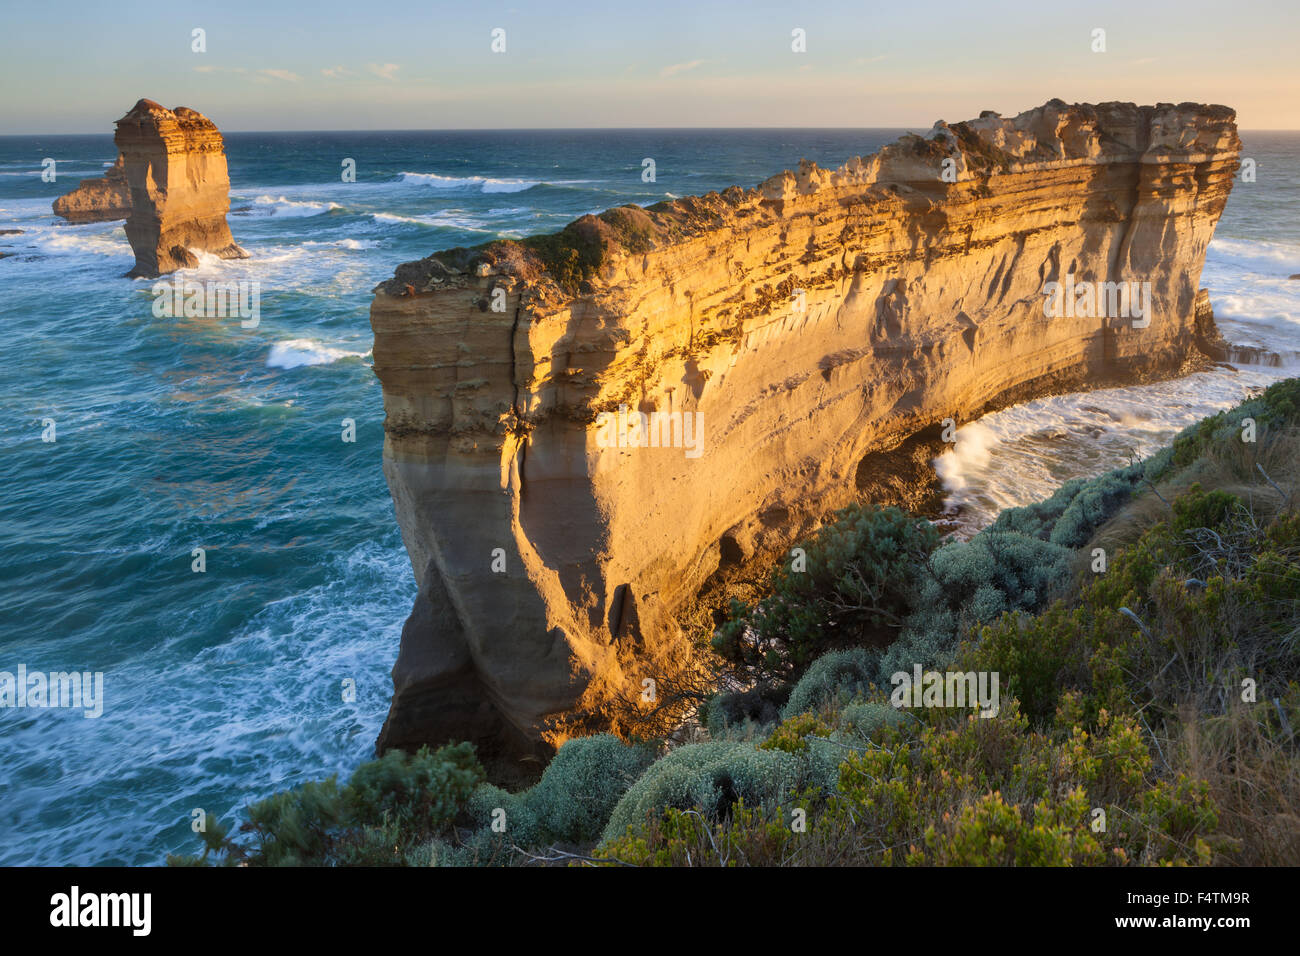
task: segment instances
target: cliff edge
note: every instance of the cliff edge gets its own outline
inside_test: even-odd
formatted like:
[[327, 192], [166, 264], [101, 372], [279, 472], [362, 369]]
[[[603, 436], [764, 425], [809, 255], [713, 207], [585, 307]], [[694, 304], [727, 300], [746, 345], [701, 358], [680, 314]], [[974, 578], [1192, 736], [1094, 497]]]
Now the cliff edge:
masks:
[[469, 739], [498, 769], [545, 757], [567, 736], [608, 727], [610, 701], [640, 697], [648, 679], [670, 671], [692, 652], [673, 615], [720, 567], [784, 549], [856, 496], [855, 476], [865, 458], [949, 417], [959, 425], [993, 408], [1052, 392], [1175, 374], [1214, 333], [1196, 295], [1205, 252], [1230, 190], [1240, 147], [1233, 110], [1218, 105], [1071, 105], [1055, 100], [1010, 119], [986, 111], [978, 120], [936, 127], [831, 171], [806, 162], [757, 186], [583, 217], [556, 234], [449, 251], [399, 267], [373, 300], [374, 362], [386, 403], [384, 468], [419, 589], [393, 672], [394, 696], [378, 749]]

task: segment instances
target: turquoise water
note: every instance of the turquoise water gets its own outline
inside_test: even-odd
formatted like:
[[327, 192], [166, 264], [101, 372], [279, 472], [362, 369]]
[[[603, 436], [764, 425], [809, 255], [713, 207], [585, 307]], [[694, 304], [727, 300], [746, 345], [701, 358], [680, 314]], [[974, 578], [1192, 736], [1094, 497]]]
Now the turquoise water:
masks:
[[[104, 672], [104, 716], [87, 720], [80, 711], [0, 709], [0, 864], [153, 864], [169, 851], [195, 848], [188, 815], [196, 807], [229, 820], [240, 807], [276, 789], [350, 769], [368, 757], [388, 705], [390, 670], [415, 587], [381, 471], [382, 401], [370, 364], [369, 291], [398, 264], [446, 247], [555, 229], [583, 213], [756, 182], [807, 157], [829, 167], [892, 141], [900, 130], [229, 134], [233, 234], [253, 258], [225, 263], [207, 257], [187, 278], [260, 281], [261, 324], [245, 330], [236, 319], [157, 318], [148, 281], [121, 278], [133, 262], [121, 223], [69, 226], [52, 218], [50, 202], [115, 159], [110, 137], [0, 137], [0, 229], [23, 229], [0, 240], [0, 322], [7, 345], [0, 373], [0, 670]], [[1300, 139], [1290, 133], [1245, 136], [1260, 165], [1259, 183], [1235, 191], [1205, 273], [1227, 334], [1293, 361], [1300, 349], [1300, 302], [1283, 277], [1300, 271]], [[1282, 372], [1257, 367], [1163, 393], [1154, 437]], [[1029, 460], [1021, 449], [1041, 420], [1000, 437], [988, 475], [966, 463], [967, 513], [978, 514], [978, 497]], [[1057, 467], [1097, 472], [1117, 454], [1103, 440], [1081, 441], [1087, 453]], [[58, 181], [41, 182], [43, 158], [57, 159]], [[644, 157], [656, 159], [656, 183], [640, 180]], [[206, 548], [206, 572], [191, 570], [193, 548]], [[341, 163], [356, 161], [357, 183], [341, 182]], [[345, 417], [356, 421], [356, 443], [340, 440]], [[57, 441], [41, 441], [44, 420], [54, 419]], [[1029, 497], [1036, 486], [1021, 482], [1006, 493]], [[355, 701], [342, 699], [345, 680], [356, 682]], [[1111, 437], [1131, 434], [1121, 415]]]
[[[0, 138], [0, 228], [23, 228], [23, 235], [0, 237], [0, 320], [8, 345], [0, 376], [0, 671], [104, 671], [106, 708], [98, 720], [59, 710], [0, 710], [0, 863], [157, 863], [166, 851], [195, 846], [188, 822], [194, 807], [221, 815], [279, 787], [349, 769], [369, 756], [391, 694], [390, 671], [415, 587], [381, 471], [383, 402], [368, 359], [370, 290], [399, 264], [445, 247], [557, 228], [581, 213], [758, 180], [806, 155], [832, 163], [892, 139], [893, 133], [229, 135], [233, 233], [254, 258], [237, 262], [204, 261], [189, 277], [259, 280], [262, 320], [255, 330], [231, 320], [154, 318], [149, 281], [121, 279], [133, 262], [121, 223], [69, 226], [52, 219], [50, 201], [115, 159], [110, 137]], [[47, 155], [57, 160], [58, 181], [43, 184], [38, 171]], [[656, 157], [658, 183], [641, 183], [641, 159]], [[340, 181], [344, 158], [356, 160], [357, 183]], [[340, 441], [343, 418], [356, 420], [356, 443]], [[206, 548], [206, 573], [190, 570], [195, 547]], [[40, 441], [46, 418], [56, 421], [56, 443]], [[345, 679], [356, 684], [356, 701], [342, 702]]]

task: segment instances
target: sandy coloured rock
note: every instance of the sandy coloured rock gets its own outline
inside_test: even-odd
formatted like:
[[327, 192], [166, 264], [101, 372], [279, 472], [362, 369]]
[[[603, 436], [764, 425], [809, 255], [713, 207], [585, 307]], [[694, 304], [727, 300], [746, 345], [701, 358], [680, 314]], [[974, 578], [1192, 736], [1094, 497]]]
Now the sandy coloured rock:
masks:
[[196, 251], [212, 253], [222, 258], [246, 258], [248, 254], [235, 243], [225, 217], [229, 208], [229, 179], [223, 139], [216, 126], [199, 112], [181, 106], [171, 111], [152, 101], [142, 98], [116, 125], [115, 142], [121, 154], [132, 205], [124, 228], [137, 261], [128, 276], [152, 277], [197, 264]]
[[102, 176], [82, 180], [76, 188], [53, 202], [53, 212], [58, 216], [74, 223], [87, 223], [128, 219], [131, 208], [130, 191], [126, 178], [123, 158], [120, 152], [116, 161]]
[[[949, 417], [962, 424], [989, 410], [1049, 393], [1174, 374], [1217, 338], [1208, 301], [1196, 302], [1204, 255], [1232, 185], [1240, 147], [1233, 110], [1218, 105], [1069, 105], [1056, 100], [1010, 119], [989, 112], [968, 123], [944, 124], [829, 171], [806, 162], [757, 186], [583, 217], [553, 236], [440, 253], [400, 267], [373, 298], [374, 362], [386, 409], [384, 467], [419, 589], [393, 674], [396, 690], [379, 749], [468, 738], [491, 762], [543, 759], [565, 736], [602, 728], [612, 699], [640, 694], [644, 677], [670, 670], [690, 648], [673, 615], [721, 565], [779, 552], [856, 496], [855, 476], [863, 460]], [[1049, 283], [1135, 283], [1150, 296], [1146, 316], [1124, 314], [1118, 286], [1099, 287], [1105, 307], [1048, 316]], [[696, 423], [697, 456], [680, 431], [644, 448], [636, 431], [608, 441], [621, 411], [666, 413], [655, 424]]]

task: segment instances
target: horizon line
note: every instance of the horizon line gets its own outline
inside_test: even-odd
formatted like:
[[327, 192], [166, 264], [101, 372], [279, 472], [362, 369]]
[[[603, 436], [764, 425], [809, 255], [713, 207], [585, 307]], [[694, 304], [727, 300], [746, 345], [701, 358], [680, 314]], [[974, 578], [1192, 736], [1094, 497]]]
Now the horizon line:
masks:
[[[922, 125], [912, 126], [636, 126], [550, 127], [423, 127], [356, 129], [219, 129], [220, 135], [249, 134], [297, 134], [416, 133], [512, 133], [535, 132], [644, 132], [648, 131], [671, 132], [800, 131], [843, 132], [868, 131], [890, 131], [920, 129]], [[93, 132], [44, 132], [0, 133], [0, 139], [16, 138], [70, 136], [114, 136], [114, 131], [97, 131]], [[1300, 133], [1300, 128], [1250, 127], [1238, 127], [1238, 133]], [[923, 128], [932, 129], [936, 121], [931, 121]]]

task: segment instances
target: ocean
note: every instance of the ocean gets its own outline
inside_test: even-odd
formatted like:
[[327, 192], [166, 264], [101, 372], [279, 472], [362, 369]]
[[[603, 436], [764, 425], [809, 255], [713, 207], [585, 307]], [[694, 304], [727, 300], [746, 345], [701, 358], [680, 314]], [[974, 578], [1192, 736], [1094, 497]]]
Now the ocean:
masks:
[[[416, 588], [381, 471], [383, 401], [370, 365], [369, 291], [399, 264], [445, 248], [554, 230], [584, 213], [758, 182], [806, 157], [829, 167], [892, 142], [903, 130], [227, 133], [234, 236], [253, 258], [225, 262], [206, 256], [185, 278], [260, 282], [260, 323], [154, 316], [150, 281], [124, 279], [133, 261], [121, 222], [73, 226], [54, 219], [49, 203], [115, 160], [111, 136], [0, 137], [0, 230], [23, 230], [0, 238], [0, 327], [6, 339], [0, 391], [0, 670], [104, 672], [103, 716], [67, 710], [0, 709], [0, 864], [159, 864], [167, 853], [199, 848], [189, 823], [196, 808], [230, 823], [247, 803], [300, 782], [349, 772], [370, 755], [392, 691], [389, 672]], [[962, 426], [955, 450], [936, 462], [959, 524], [977, 529], [1002, 508], [1043, 497], [1069, 477], [1098, 474], [1164, 444], [1177, 430], [1300, 368], [1300, 279], [1300, 186], [1300, 133], [1244, 133], [1245, 155], [1257, 160], [1257, 182], [1236, 184], [1203, 273], [1226, 339], [1263, 351], [1259, 362], [1160, 384], [1041, 399]], [[656, 182], [641, 181], [644, 158], [655, 159]], [[57, 181], [41, 180], [46, 157], [56, 160]], [[355, 443], [341, 441], [343, 419], [355, 421]], [[341, 181], [345, 160], [355, 163], [356, 182]], [[206, 570], [192, 570], [201, 547]]]

